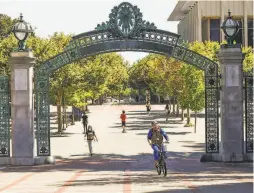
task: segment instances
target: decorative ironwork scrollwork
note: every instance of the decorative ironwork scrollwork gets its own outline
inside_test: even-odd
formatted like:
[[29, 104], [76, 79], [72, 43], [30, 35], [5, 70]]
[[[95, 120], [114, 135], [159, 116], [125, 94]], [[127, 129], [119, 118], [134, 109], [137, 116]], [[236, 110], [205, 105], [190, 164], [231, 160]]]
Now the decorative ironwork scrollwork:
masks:
[[246, 139], [245, 144], [246, 152], [249, 153], [253, 153], [253, 115], [254, 117], [253, 108], [253, 69], [252, 70], [246, 73], [244, 73], [244, 82], [245, 100], [245, 137]]
[[109, 21], [97, 25], [96, 30], [107, 30], [111, 32], [115, 37], [124, 38], [138, 37], [142, 34], [141, 32], [145, 30], [156, 29], [155, 23], [151, 23], [142, 19], [143, 15], [138, 7], [131, 4], [127, 2], [124, 2], [117, 6], [114, 7], [109, 15]]
[[10, 155], [10, 96], [9, 85], [9, 81], [8, 77], [2, 76], [0, 76], [0, 120], [0, 157], [9, 157]]

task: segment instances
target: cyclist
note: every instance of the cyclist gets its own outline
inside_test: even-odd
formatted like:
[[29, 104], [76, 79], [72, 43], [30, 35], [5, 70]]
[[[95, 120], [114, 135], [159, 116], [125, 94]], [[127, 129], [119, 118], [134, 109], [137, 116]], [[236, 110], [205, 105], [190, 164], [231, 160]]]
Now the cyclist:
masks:
[[156, 168], [158, 163], [159, 157], [159, 148], [163, 148], [163, 136], [166, 140], [168, 144], [169, 140], [169, 139], [165, 131], [161, 128], [160, 127], [157, 121], [151, 121], [152, 129], [150, 129], [148, 133], [147, 138], [149, 144], [152, 148], [154, 152], [154, 163]]

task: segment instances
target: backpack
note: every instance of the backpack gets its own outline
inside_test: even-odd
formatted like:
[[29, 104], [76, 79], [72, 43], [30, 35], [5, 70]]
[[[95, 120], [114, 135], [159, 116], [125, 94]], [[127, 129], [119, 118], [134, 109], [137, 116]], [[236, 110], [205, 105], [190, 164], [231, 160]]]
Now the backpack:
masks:
[[154, 132], [152, 129], [152, 136], [151, 140], [153, 144], [161, 145], [163, 141], [163, 136], [160, 129], [160, 132]]
[[93, 130], [91, 131], [87, 131], [87, 140], [94, 140], [94, 131]]

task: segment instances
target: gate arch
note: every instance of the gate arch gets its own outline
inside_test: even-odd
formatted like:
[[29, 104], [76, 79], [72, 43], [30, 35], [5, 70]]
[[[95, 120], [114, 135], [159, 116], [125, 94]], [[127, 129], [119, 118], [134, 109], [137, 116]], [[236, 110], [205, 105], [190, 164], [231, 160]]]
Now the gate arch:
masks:
[[56, 70], [68, 64], [89, 56], [111, 52], [127, 51], [146, 52], [160, 54], [180, 60], [196, 67], [205, 72], [205, 110], [206, 115], [205, 119], [206, 139], [206, 153], [219, 153], [219, 131], [218, 108], [218, 93], [219, 83], [218, 64], [207, 58], [199, 54], [184, 47], [180, 35], [163, 30], [157, 29], [155, 25], [142, 19], [142, 14], [137, 6], [134, 6], [129, 3], [125, 2], [119, 5], [114, 7], [109, 15], [109, 21], [98, 25], [95, 30], [74, 36], [63, 52], [40, 64], [35, 73], [36, 110], [37, 146], [37, 156], [46, 156], [50, 155], [50, 123], [49, 98], [48, 94], [49, 88], [49, 75]]

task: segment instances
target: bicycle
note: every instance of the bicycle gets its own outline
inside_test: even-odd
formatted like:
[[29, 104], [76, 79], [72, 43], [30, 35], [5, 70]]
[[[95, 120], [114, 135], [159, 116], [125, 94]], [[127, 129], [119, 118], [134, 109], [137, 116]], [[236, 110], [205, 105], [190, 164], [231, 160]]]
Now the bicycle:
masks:
[[[165, 178], [167, 175], [167, 169], [166, 160], [167, 158], [166, 153], [165, 146], [162, 145], [165, 143], [162, 143], [161, 147], [158, 149], [160, 149], [159, 154], [159, 158], [157, 168], [156, 167], [158, 175], [162, 175], [161, 174], [162, 171]], [[163, 152], [163, 148], [164, 146], [164, 150]]]

